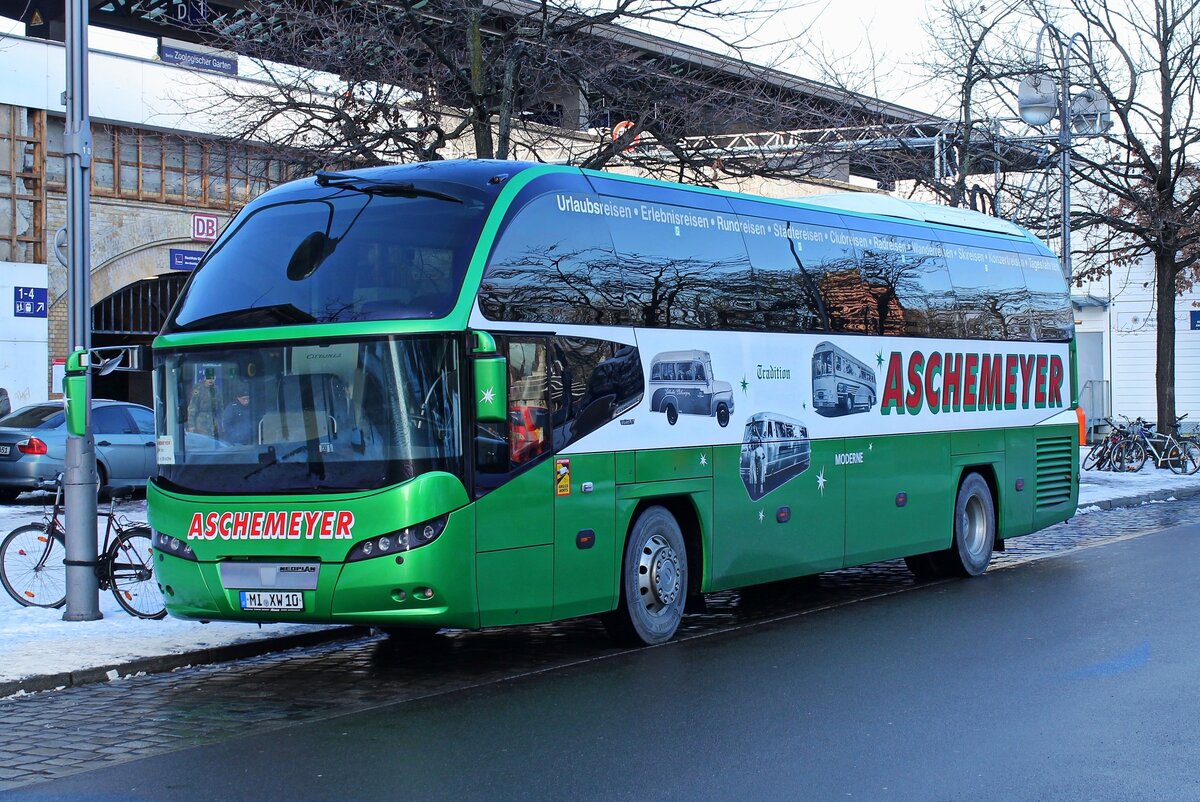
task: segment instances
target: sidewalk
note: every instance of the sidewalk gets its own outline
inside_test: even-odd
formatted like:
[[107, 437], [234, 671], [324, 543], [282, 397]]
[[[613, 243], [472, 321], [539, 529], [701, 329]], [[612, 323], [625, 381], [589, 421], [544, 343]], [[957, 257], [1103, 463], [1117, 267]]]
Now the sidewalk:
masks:
[[[146, 621], [130, 617], [119, 608], [110, 593], [101, 594], [100, 603], [104, 618], [93, 622], [62, 622], [62, 610], [23, 609], [0, 591], [0, 697], [116, 679], [143, 672], [159, 672], [195, 664], [218, 662], [364, 634], [361, 628], [306, 625], [262, 625], [225, 622], [201, 623], [172, 619]], [[1082, 473], [1078, 514], [1157, 501], [1167, 501], [1200, 494], [1200, 474], [1183, 478], [1163, 469], [1148, 468], [1136, 475], [1088, 471]], [[0, 507], [0, 532], [6, 533], [19, 524], [40, 518], [41, 506], [27, 504]], [[144, 519], [145, 501], [136, 501], [122, 506], [126, 515]]]

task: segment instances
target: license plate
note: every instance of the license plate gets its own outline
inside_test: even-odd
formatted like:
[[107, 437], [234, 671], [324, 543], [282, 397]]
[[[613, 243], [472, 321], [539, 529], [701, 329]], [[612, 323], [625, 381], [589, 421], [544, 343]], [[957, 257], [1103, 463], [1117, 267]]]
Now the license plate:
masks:
[[10, 454], [10, 445], [0, 445], [0, 456], [6, 456]]
[[304, 611], [303, 594], [299, 592], [257, 591], [240, 591], [241, 609], [246, 610], [273, 611]]

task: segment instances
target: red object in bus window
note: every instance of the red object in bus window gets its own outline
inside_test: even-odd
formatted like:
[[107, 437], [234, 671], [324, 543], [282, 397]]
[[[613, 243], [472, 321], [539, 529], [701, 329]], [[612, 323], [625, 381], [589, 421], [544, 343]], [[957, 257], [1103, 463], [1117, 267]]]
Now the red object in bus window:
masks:
[[512, 406], [510, 410], [510, 453], [512, 462], [518, 464], [525, 462], [543, 453], [545, 443], [543, 422], [546, 417], [546, 408], [537, 406]]

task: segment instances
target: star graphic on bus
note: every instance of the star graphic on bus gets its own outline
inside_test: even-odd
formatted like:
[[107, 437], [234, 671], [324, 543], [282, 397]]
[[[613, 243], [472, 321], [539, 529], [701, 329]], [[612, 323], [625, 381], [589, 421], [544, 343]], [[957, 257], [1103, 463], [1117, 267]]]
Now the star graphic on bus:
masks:
[[878, 351], [876, 356], [877, 362], [878, 367], [882, 368], [884, 361], [882, 350]]
[[760, 509], [758, 512], [758, 517], [759, 523], [763, 523], [765, 519], [765, 515], [764, 511]]
[[700, 455], [700, 466], [707, 466], [708, 463], [706, 454], [702, 452]]
[[747, 392], [748, 385], [748, 381], [746, 379], [744, 375], [740, 383], [741, 388], [744, 394]]
[[827, 481], [824, 474], [824, 469], [822, 468], [817, 475], [817, 481], [818, 487], [822, 495]]
[[490, 404], [494, 401], [495, 395], [494, 388], [490, 387], [483, 391], [482, 396], [482, 403], [486, 404]]

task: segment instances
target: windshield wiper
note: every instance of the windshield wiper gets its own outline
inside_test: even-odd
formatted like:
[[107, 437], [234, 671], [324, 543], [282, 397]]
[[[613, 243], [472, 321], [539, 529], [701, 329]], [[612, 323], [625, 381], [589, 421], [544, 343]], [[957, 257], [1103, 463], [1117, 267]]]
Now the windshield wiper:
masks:
[[319, 186], [353, 190], [368, 194], [414, 198], [424, 197], [462, 204], [462, 199], [439, 191], [417, 187], [412, 183], [373, 179], [351, 174], [323, 171], [317, 171], [316, 180]]
[[203, 317], [184, 324], [175, 323], [175, 328], [180, 331], [199, 330], [211, 330], [221, 327], [242, 327], [260, 325], [296, 325], [316, 322], [316, 318], [289, 303], [224, 311]]

